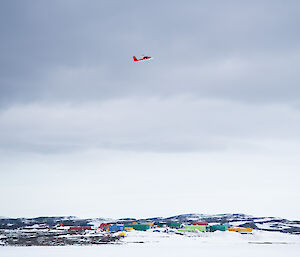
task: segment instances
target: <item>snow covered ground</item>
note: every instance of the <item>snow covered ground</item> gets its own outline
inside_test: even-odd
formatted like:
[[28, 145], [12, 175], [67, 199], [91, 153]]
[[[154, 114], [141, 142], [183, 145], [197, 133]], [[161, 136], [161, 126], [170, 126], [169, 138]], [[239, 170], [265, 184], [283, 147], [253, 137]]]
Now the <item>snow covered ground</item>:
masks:
[[136, 257], [156, 257], [161, 256], [165, 257], [170, 256], [175, 257], [212, 256], [210, 257], [221, 256], [228, 256], [233, 257], [238, 256], [253, 257], [264, 256], [262, 257], [293, 256], [300, 256], [300, 236], [273, 232], [256, 231], [251, 235], [244, 235], [234, 232], [223, 232], [191, 234], [184, 236], [175, 234], [171, 234], [148, 231], [144, 232], [132, 231], [118, 244], [84, 246], [28, 247], [0, 247], [0, 257], [47, 257], [49, 256], [62, 257], [70, 256], [75, 257], [92, 257], [96, 256], [107, 257], [125, 256]]

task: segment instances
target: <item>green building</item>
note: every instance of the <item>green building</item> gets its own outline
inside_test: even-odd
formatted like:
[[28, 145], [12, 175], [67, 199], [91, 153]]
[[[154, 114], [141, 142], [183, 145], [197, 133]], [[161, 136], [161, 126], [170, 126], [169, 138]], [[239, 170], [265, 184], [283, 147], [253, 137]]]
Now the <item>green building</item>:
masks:
[[226, 224], [218, 225], [212, 225], [207, 227], [207, 231], [211, 232], [220, 231], [227, 231], [229, 226], [229, 225], [227, 222]]
[[149, 229], [150, 227], [150, 225], [144, 224], [127, 224], [123, 226], [127, 227], [131, 227], [135, 230], [141, 231], [145, 231]]
[[204, 225], [185, 225], [184, 228], [178, 229], [178, 231], [183, 232], [206, 232], [206, 226]]

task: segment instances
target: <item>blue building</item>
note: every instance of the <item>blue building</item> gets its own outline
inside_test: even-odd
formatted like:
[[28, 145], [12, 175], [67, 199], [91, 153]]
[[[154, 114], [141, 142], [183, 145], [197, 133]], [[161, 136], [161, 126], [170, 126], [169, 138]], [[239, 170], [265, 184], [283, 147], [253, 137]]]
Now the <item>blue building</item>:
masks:
[[125, 229], [124, 225], [114, 224], [115, 225], [110, 225], [108, 229], [108, 231], [113, 232], [122, 231], [126, 230]]

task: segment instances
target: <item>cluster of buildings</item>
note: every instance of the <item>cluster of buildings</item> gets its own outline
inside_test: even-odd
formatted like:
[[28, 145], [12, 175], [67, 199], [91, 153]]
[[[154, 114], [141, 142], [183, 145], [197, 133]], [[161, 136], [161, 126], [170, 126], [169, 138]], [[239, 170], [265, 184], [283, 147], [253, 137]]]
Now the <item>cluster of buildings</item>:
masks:
[[133, 222], [125, 224], [112, 224], [104, 223], [100, 225], [99, 229], [110, 232], [127, 231], [135, 230], [140, 231], [146, 231], [149, 229], [164, 228], [169, 229], [175, 229], [180, 232], [204, 232], [227, 231], [233, 231], [243, 233], [251, 233], [253, 229], [252, 228], [236, 227], [231, 227], [228, 223], [222, 224], [216, 224], [210, 225], [206, 222], [200, 222], [187, 223], [189, 224], [178, 222], [149, 222], [141, 223]]
[[173, 222], [132, 222], [120, 224], [118, 223], [102, 223], [99, 227], [95, 228], [91, 226], [74, 226], [66, 227], [61, 224], [56, 229], [62, 229], [70, 231], [79, 231], [94, 230], [98, 230], [108, 232], [122, 232], [134, 230], [141, 231], [146, 231], [150, 229], [160, 231], [160, 228], [164, 228], [166, 232], [170, 229], [173, 229], [178, 232], [204, 232], [227, 231], [233, 231], [241, 233], [251, 233], [253, 229], [248, 227], [249, 228], [239, 227], [233, 227], [228, 224], [230, 223], [220, 224], [208, 224], [208, 222], [201, 221], [197, 221], [189, 223]]

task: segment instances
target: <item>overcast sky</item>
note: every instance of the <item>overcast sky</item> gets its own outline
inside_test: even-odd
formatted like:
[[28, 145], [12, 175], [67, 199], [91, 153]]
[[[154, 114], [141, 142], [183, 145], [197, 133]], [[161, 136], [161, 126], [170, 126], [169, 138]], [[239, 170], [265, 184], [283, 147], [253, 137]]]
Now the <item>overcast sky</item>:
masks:
[[[172, 1], [56, 0], [2, 0], [0, 4], [0, 197], [1, 204], [0, 216], [21, 217], [60, 215], [76, 215], [82, 217], [135, 217], [168, 216], [184, 213], [240, 213], [300, 219], [300, 86], [300, 66], [299, 1], [256, 0], [246, 1]], [[155, 57], [150, 62], [134, 63], [131, 57], [144, 55]]]

